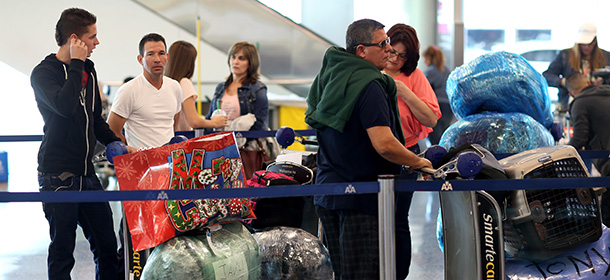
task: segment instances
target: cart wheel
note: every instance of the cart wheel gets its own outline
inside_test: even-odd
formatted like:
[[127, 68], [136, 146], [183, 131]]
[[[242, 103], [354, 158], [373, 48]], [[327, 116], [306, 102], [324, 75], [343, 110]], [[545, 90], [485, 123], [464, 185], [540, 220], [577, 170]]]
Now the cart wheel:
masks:
[[471, 179], [481, 171], [482, 167], [482, 161], [481, 157], [477, 154], [473, 152], [464, 152], [458, 156], [457, 163], [457, 168], [461, 176], [466, 178]]

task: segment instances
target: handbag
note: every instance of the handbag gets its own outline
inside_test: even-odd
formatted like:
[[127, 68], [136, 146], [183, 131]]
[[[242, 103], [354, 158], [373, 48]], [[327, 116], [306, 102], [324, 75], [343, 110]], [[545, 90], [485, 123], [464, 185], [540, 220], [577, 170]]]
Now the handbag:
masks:
[[255, 171], [262, 170], [264, 169], [264, 163], [271, 161], [269, 156], [262, 147], [262, 142], [258, 139], [255, 140], [258, 142], [258, 148], [255, 150], [247, 150], [241, 147], [239, 150], [243, 165], [244, 171], [246, 178], [246, 180], [250, 179]]

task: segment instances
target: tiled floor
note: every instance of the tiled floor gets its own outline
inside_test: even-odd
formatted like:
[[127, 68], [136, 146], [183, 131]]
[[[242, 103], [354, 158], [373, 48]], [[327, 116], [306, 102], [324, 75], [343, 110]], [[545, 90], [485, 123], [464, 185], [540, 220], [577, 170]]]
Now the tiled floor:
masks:
[[[46, 252], [49, 240], [47, 222], [42, 211], [41, 203], [21, 203], [0, 203], [0, 280], [18, 280], [25, 279], [29, 280], [46, 279]], [[434, 193], [422, 192], [415, 194], [410, 214], [413, 243], [413, 256], [410, 275], [407, 280], [434, 279], [443, 279], [443, 257], [436, 240], [436, 218], [438, 210], [438, 196]], [[39, 142], [30, 142], [26, 143], [0, 143], [0, 150], [8, 151], [9, 173], [9, 183], [0, 183], [0, 191], [21, 192], [34, 192], [38, 191], [36, 176], [36, 159]], [[89, 250], [88, 243], [79, 231], [75, 253], [76, 264], [72, 274], [72, 279], [94, 279], [94, 270], [92, 256]], [[112, 207], [115, 214], [115, 229], [118, 229], [119, 216], [120, 210], [118, 202], [111, 202]], [[115, 189], [114, 181], [110, 180], [110, 189]]]

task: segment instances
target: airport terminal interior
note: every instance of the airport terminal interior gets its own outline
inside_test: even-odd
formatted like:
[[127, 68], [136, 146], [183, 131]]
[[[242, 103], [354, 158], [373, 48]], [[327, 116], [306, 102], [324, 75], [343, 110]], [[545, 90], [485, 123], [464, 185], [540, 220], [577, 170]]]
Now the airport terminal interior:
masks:
[[[515, 1], [457, 0], [381, 0], [377, 1], [355, 0], [326, 1], [318, 0], [114, 0], [97, 3], [63, 0], [46, 3], [28, 0], [9, 4], [13, 8], [0, 10], [0, 32], [15, 43], [0, 45], [0, 82], [4, 86], [0, 98], [0, 136], [30, 136], [42, 135], [43, 122], [37, 109], [29, 78], [32, 69], [47, 54], [58, 51], [53, 37], [54, 25], [63, 9], [77, 6], [88, 10], [97, 16], [100, 44], [91, 56], [96, 65], [102, 89], [111, 106], [114, 95], [125, 77], [136, 75], [142, 71], [136, 60], [137, 43], [144, 33], [157, 32], [163, 34], [168, 42], [187, 40], [198, 47], [200, 67], [193, 79], [204, 107], [208, 105], [216, 84], [224, 80], [228, 74], [226, 53], [232, 44], [238, 41], [251, 41], [258, 47], [261, 59], [261, 80], [268, 85], [271, 131], [287, 125], [301, 130], [309, 128], [298, 116], [304, 112], [309, 88], [320, 68], [325, 51], [332, 45], [345, 47], [345, 29], [352, 21], [363, 18], [377, 19], [388, 28], [397, 23], [406, 23], [416, 28], [421, 52], [430, 45], [437, 45], [445, 54], [447, 67], [455, 69], [487, 54], [504, 51], [525, 57], [533, 72], [543, 73], [560, 50], [573, 47], [577, 28], [581, 23], [592, 22], [597, 26], [599, 47], [610, 49], [610, 24], [602, 19], [610, 6], [605, 0], [581, 0], [577, 7], [568, 0]], [[46, 279], [47, 250], [49, 243], [49, 227], [39, 202], [0, 202], [0, 280]], [[437, 236], [439, 206], [439, 192], [416, 191], [409, 213], [412, 239], [412, 260], [408, 280], [445, 279], [445, 261]], [[37, 157], [40, 141], [7, 141], [0, 141], [0, 162], [6, 156], [0, 168], [0, 198], [3, 192], [38, 192]], [[71, 279], [94, 279], [94, 265], [88, 243], [79, 228], [74, 256], [76, 260]], [[569, 126], [563, 114], [556, 114], [557, 88], [547, 86], [545, 81], [543, 91], [553, 120]], [[121, 219], [122, 207], [119, 201], [111, 201], [116, 232]], [[20, 21], [26, 11], [37, 23], [15, 26], [6, 23]], [[110, 176], [107, 191], [119, 190], [116, 177]], [[428, 67], [421, 58], [417, 67], [425, 71]], [[423, 150], [430, 145], [425, 139], [418, 142]], [[555, 144], [568, 143], [565, 137]], [[298, 115], [287, 114], [287, 107]], [[2, 181], [2, 173], [9, 175]]]

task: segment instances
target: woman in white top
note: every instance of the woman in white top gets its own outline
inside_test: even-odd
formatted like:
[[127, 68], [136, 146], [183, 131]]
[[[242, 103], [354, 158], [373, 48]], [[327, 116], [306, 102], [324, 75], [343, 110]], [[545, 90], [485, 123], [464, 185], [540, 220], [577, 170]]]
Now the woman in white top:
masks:
[[215, 116], [208, 119], [198, 115], [195, 104], [197, 94], [191, 80], [194, 73], [195, 60], [197, 55], [197, 50], [193, 45], [185, 41], [176, 41], [170, 47], [168, 52], [171, 58], [167, 64], [165, 75], [179, 82], [182, 90], [182, 108], [174, 125], [174, 131], [188, 131], [194, 128], [219, 128], [227, 125], [227, 116]]

